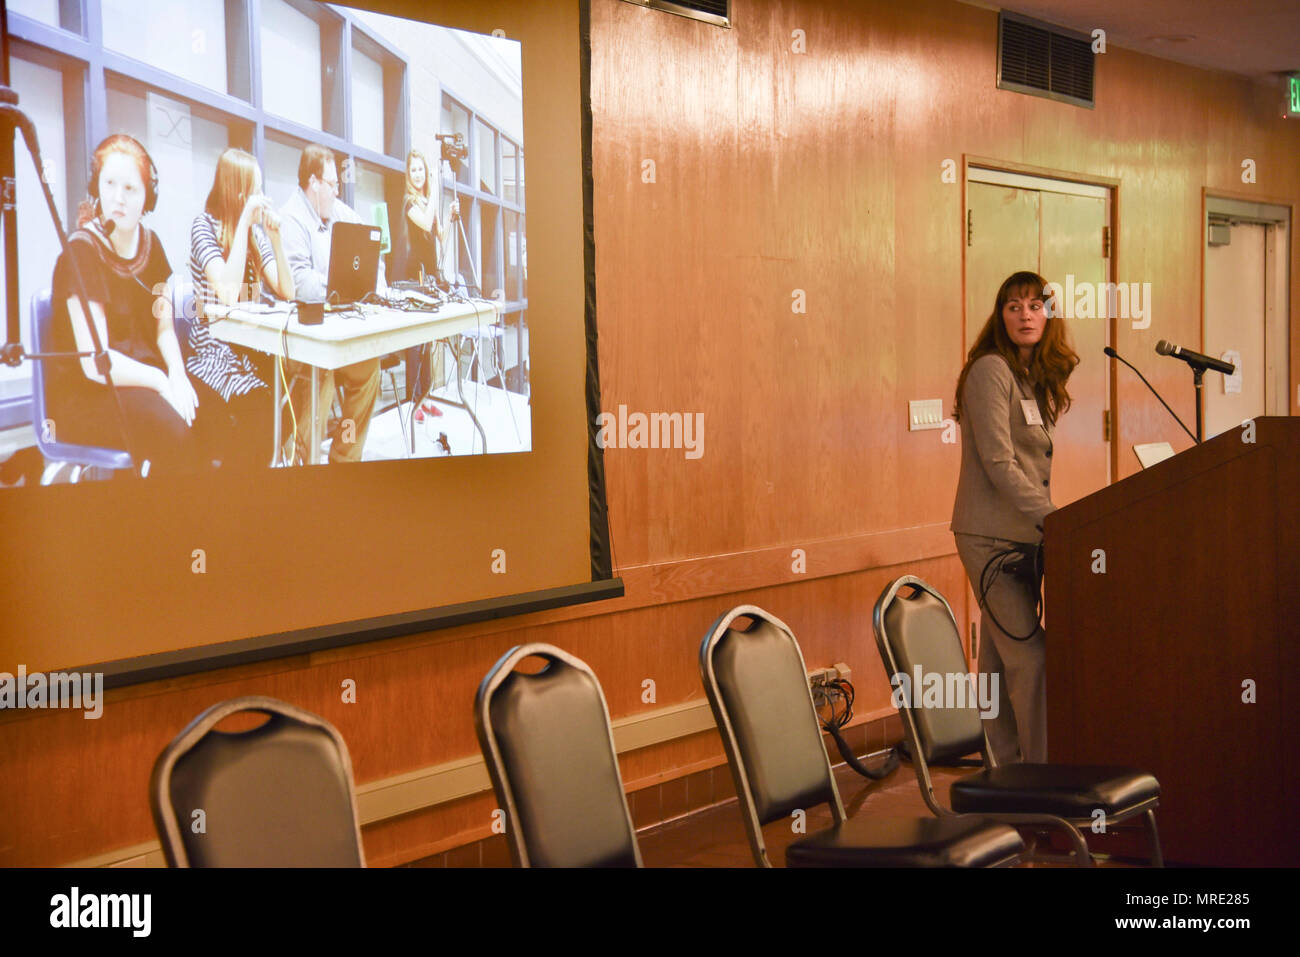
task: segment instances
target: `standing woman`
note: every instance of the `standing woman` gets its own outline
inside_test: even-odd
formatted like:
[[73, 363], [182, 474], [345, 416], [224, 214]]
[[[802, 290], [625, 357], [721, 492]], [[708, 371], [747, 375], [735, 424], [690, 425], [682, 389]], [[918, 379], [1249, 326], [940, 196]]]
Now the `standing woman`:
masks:
[[272, 393], [250, 354], [214, 338], [209, 330], [205, 306], [258, 300], [264, 288], [279, 299], [294, 299], [294, 281], [281, 244], [279, 219], [268, 199], [261, 194], [262, 175], [252, 154], [230, 147], [220, 155], [205, 209], [192, 223], [189, 268], [195, 288], [196, 320], [190, 327], [189, 345], [194, 353], [186, 363], [211, 411], [209, 428], [205, 429], [211, 453], [226, 463], [247, 467], [265, 465], [270, 461], [273, 430]]
[[1041, 763], [1047, 760], [1045, 664], [1045, 635], [1038, 622], [1038, 576], [1018, 573], [1005, 566], [1020, 554], [1033, 554], [1042, 541], [1044, 516], [1055, 510], [1049, 491], [1053, 428], [1071, 403], [1065, 384], [1080, 360], [1068, 342], [1063, 320], [1049, 313], [1050, 292], [1040, 275], [1017, 271], [1002, 283], [992, 312], [971, 349], [957, 385], [954, 413], [962, 428], [962, 460], [952, 522], [958, 552], [982, 609], [978, 664], [982, 673], [1001, 674], [998, 712], [984, 724], [997, 763]]
[[[434, 195], [425, 155], [413, 149], [407, 156], [404, 198], [402, 211], [405, 240], [404, 279], [417, 280], [425, 276], [441, 278], [441, 271], [438, 251], [446, 240], [449, 224], [459, 218], [459, 203], [453, 199], [450, 209], [448, 226], [444, 226], [437, 217], [438, 197]], [[414, 365], [417, 370], [415, 380], [408, 391], [410, 396], [423, 396], [431, 383], [430, 348], [426, 345], [408, 351], [408, 369]], [[414, 413], [418, 422], [426, 414], [437, 416], [443, 414], [430, 400]]]
[[[78, 362], [50, 362], [47, 390], [54, 434], [61, 441], [132, 450], [137, 468], [148, 459], [151, 474], [197, 470], [203, 465], [192, 429], [200, 402], [186, 374], [174, 328], [170, 299], [165, 293], [172, 270], [158, 237], [140, 221], [157, 206], [158, 190], [157, 170], [144, 147], [131, 136], [116, 134], [99, 143], [92, 156], [88, 199], [80, 206], [77, 229], [69, 236], [69, 250], [57, 259], [52, 280], [53, 338], [56, 350], [92, 352], [91, 320], [108, 355], [116, 399], [90, 356]], [[90, 317], [84, 314], [78, 296], [73, 261], [84, 282]]]

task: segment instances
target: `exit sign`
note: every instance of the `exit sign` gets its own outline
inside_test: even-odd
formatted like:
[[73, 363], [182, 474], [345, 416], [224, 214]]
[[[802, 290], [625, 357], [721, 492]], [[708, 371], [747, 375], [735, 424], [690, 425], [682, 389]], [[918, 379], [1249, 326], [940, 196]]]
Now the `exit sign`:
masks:
[[1293, 74], [1285, 77], [1284, 87], [1285, 97], [1285, 103], [1284, 116], [1291, 118], [1300, 118], [1300, 74]]

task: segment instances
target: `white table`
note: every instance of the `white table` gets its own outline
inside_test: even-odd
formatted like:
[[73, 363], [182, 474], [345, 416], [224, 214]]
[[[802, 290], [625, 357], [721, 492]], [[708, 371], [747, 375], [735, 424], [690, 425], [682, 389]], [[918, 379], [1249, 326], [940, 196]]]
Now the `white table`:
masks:
[[[499, 321], [499, 305], [487, 299], [445, 303], [433, 312], [400, 310], [381, 306], [362, 305], [343, 312], [327, 312], [321, 325], [301, 325], [291, 303], [270, 307], [243, 303], [228, 307], [213, 305], [203, 307], [211, 334], [222, 341], [309, 365], [312, 371], [308, 462], [316, 465], [320, 458], [322, 416], [317, 406], [320, 369], [332, 370], [416, 346], [483, 328]], [[276, 455], [280, 455], [281, 443], [280, 409], [282, 394], [281, 377], [274, 375], [274, 431]], [[466, 409], [486, 446], [485, 433], [464, 397], [457, 360], [457, 382], [461, 403], [449, 403]]]

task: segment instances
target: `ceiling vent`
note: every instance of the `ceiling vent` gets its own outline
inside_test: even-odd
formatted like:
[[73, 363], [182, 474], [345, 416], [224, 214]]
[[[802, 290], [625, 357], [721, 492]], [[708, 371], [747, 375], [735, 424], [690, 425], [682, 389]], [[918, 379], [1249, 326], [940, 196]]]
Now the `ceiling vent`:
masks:
[[999, 15], [998, 70], [997, 88], [1040, 96], [1088, 108], [1094, 108], [1094, 80], [1095, 60], [1089, 36], [1002, 10]]
[[730, 27], [730, 10], [731, 0], [626, 0], [639, 5], [723, 27]]

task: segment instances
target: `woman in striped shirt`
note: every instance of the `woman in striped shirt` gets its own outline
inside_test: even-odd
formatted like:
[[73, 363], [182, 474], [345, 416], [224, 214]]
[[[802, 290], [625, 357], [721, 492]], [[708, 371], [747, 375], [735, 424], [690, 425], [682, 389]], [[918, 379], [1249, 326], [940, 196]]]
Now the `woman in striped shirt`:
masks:
[[223, 410], [207, 430], [212, 453], [224, 463], [248, 466], [265, 465], [271, 460], [272, 399], [267, 377], [275, 372], [269, 362], [265, 375], [258, 369], [261, 360], [210, 335], [204, 307], [259, 300], [265, 293], [285, 300], [294, 299], [294, 281], [281, 243], [279, 219], [268, 198], [261, 194], [262, 176], [254, 157], [242, 150], [230, 147], [221, 154], [204, 212], [195, 218], [191, 232], [190, 270], [195, 289], [196, 317], [189, 334], [191, 354], [186, 363], [187, 371], [220, 398], [208, 400]]

